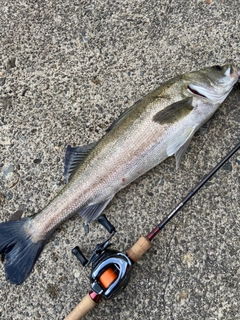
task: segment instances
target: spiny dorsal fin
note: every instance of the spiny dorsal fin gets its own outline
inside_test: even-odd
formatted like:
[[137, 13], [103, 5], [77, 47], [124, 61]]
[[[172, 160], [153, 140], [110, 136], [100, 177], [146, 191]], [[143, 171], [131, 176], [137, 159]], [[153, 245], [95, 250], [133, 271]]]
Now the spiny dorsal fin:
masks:
[[185, 99], [172, 104], [168, 106], [164, 109], [155, 114], [154, 118], [153, 116], [153, 121], [157, 122], [160, 124], [168, 124], [176, 122], [182, 118], [186, 116], [192, 111], [194, 107], [192, 105], [192, 97]]
[[118, 119], [114, 120], [114, 122], [110, 125], [106, 131], [107, 132], [111, 131], [114, 127], [115, 127], [130, 113], [136, 106], [141, 100], [138, 100], [137, 102], [132, 105], [132, 106], [127, 109], [120, 115]]
[[69, 145], [66, 150], [64, 164], [64, 174], [66, 183], [68, 183], [71, 177], [76, 170], [83, 161], [88, 154], [93, 148], [96, 144], [96, 142], [83, 146], [72, 147]]

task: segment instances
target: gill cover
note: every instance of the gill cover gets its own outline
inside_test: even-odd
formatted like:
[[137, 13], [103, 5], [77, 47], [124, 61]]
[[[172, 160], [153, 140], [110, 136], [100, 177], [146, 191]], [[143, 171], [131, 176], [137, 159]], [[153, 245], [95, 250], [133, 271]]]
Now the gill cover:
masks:
[[227, 64], [223, 66], [217, 65], [203, 69], [202, 69], [197, 72], [192, 72], [185, 75], [184, 78], [189, 81], [188, 86], [188, 90], [194, 95], [200, 96], [209, 100], [213, 103], [220, 104], [224, 101], [232, 89], [237, 80], [239, 76], [239, 72], [237, 71], [236, 67]]

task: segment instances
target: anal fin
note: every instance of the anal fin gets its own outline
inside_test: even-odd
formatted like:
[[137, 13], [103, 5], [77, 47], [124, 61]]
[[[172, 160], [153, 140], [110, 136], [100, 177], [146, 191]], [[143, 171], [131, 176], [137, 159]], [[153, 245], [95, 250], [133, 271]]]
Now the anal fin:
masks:
[[97, 218], [102, 212], [106, 207], [110, 201], [111, 201], [113, 197], [110, 198], [105, 201], [98, 203], [90, 205], [87, 206], [77, 213], [86, 221], [84, 222], [85, 226], [89, 222]]

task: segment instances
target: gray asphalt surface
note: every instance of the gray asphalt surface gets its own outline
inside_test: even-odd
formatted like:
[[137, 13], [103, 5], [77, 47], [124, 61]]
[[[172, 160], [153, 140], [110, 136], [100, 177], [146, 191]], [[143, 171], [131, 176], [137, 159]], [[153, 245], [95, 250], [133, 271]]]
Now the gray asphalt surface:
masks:
[[[239, 1], [192, 0], [188, 1], [56, 1], [0, 1], [0, 221], [6, 221], [23, 203], [27, 209], [25, 215], [36, 213], [48, 203], [63, 187], [63, 165], [64, 151], [67, 145], [83, 145], [97, 140], [120, 113], [162, 82], [176, 75], [207, 66], [229, 62], [240, 66], [239, 42]], [[152, 248], [135, 267], [130, 284], [123, 293], [110, 301], [101, 303], [85, 319], [105, 320], [116, 319], [142, 319], [177, 320], [214, 319], [235, 320], [240, 319], [240, 257], [239, 174], [240, 156], [239, 151], [184, 208], [170, 223], [155, 240]], [[179, 170], [175, 170], [174, 157], [170, 158], [118, 194], [104, 212], [119, 231], [114, 240], [116, 248], [125, 251], [142, 235], [147, 234], [201, 179], [240, 139], [240, 89], [238, 84], [208, 124], [196, 134]], [[90, 269], [84, 270], [70, 251], [78, 244], [88, 257], [96, 243], [106, 239], [107, 233], [96, 223], [91, 223], [89, 234], [85, 237], [80, 217], [74, 217], [57, 230], [46, 246], [29, 278], [19, 287], [6, 282], [2, 264], [0, 268], [0, 319], [63, 319], [89, 290], [88, 276]]]

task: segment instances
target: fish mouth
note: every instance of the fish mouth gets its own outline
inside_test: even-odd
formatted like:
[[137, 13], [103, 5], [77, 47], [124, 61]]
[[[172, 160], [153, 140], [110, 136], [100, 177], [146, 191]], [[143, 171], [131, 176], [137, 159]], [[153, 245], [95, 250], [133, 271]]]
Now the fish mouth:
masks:
[[206, 88], [191, 84], [188, 85], [188, 91], [195, 95], [196, 97], [196, 95], [203, 98], [211, 101], [214, 103], [222, 103], [225, 99], [231, 90], [233, 86], [233, 85], [237, 80], [236, 78], [236, 80], [231, 86], [231, 87], [229, 86], [228, 90], [221, 94], [213, 91]]
[[196, 86], [189, 84], [187, 88], [188, 88], [189, 91], [195, 95], [197, 95], [207, 99], [207, 97], [198, 91]]

